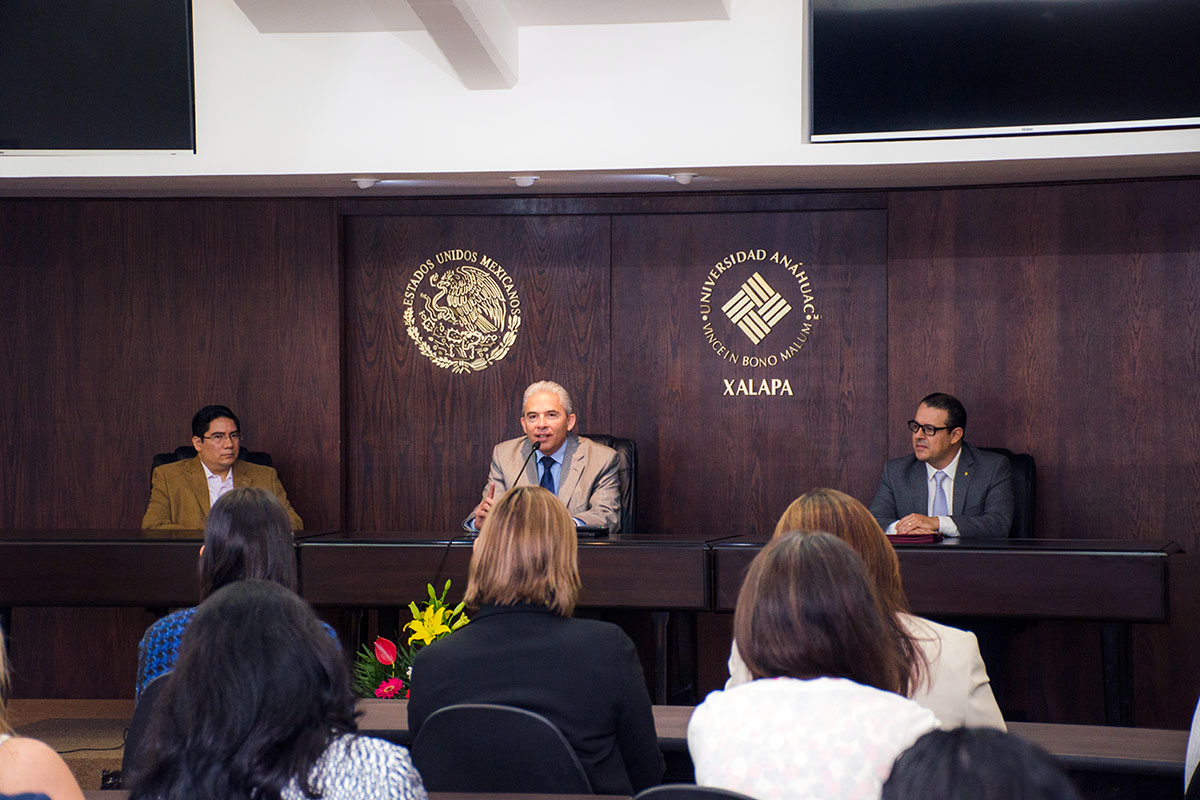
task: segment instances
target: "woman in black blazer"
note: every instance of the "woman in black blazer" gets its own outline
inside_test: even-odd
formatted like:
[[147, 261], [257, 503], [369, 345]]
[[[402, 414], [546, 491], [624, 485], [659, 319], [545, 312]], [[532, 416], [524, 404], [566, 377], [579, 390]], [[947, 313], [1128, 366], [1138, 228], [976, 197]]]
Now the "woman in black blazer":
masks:
[[490, 703], [514, 706], [538, 713], [555, 723], [575, 750], [596, 794], [630, 795], [661, 781], [665, 765], [658, 746], [648, 692], [633, 643], [620, 628], [609, 623], [571, 618], [579, 588], [575, 526], [563, 504], [553, 495], [537, 486], [519, 486], [505, 493], [492, 508], [475, 543], [465, 601], [476, 610], [467, 626], [421, 650], [414, 661], [408, 716], [414, 739], [426, 718], [440, 708], [461, 703]]

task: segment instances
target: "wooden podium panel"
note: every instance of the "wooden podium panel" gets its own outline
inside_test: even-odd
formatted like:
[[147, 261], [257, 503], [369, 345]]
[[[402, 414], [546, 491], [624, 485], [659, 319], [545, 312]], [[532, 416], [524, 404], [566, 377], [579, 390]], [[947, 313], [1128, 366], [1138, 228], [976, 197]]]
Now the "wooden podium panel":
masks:
[[[926, 615], [1091, 620], [1107, 622], [1165, 622], [1168, 618], [1168, 557], [1172, 548], [1131, 543], [1082, 540], [1002, 540], [984, 541], [946, 540], [934, 545], [896, 545], [905, 590], [913, 613]], [[714, 544], [715, 611], [733, 611], [746, 567], [761, 548], [762, 542], [735, 542]]]
[[[471, 549], [470, 538], [410, 532], [358, 532], [309, 538], [299, 543], [302, 595], [316, 606], [399, 606], [426, 596], [426, 585], [431, 582], [439, 591], [446, 578], [453, 580], [451, 594], [458, 600], [465, 592]], [[579, 543], [580, 607], [653, 609], [658, 610], [707, 610], [709, 601], [707, 550], [702, 541], [660, 541], [645, 536], [620, 536]]]

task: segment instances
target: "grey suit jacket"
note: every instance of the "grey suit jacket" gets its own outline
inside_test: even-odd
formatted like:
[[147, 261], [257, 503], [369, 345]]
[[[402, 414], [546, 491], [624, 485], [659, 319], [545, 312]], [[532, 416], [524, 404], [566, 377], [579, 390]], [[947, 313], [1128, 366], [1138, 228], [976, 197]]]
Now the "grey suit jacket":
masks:
[[[619, 531], [621, 514], [618, 476], [619, 456], [615, 450], [574, 434], [569, 434], [563, 446], [565, 450], [557, 494], [573, 517], [590, 526], [606, 527], [611, 532]], [[496, 485], [496, 498], [513, 486], [539, 483], [536, 458], [529, 459], [522, 473], [521, 469], [531, 451], [531, 445], [525, 436], [500, 443], [494, 447], [489, 476], [481, 495], [486, 496], [492, 483]], [[473, 517], [469, 516], [463, 523], [468, 529]]]
[[[1003, 538], [1010, 534], [1014, 512], [1014, 500], [1009, 459], [1003, 455], [980, 450], [964, 442], [955, 478], [953, 506], [950, 514], [962, 537], [980, 537]], [[892, 522], [911, 513], [928, 514], [928, 478], [925, 464], [911, 455], [886, 461], [880, 484], [869, 510], [885, 530]]]

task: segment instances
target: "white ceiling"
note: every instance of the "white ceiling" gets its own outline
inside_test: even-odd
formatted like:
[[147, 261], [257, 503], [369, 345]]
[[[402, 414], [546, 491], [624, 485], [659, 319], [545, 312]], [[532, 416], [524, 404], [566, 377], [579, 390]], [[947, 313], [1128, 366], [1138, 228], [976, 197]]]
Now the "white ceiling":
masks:
[[[277, 174], [91, 175], [15, 176], [0, 179], [0, 197], [306, 196], [341, 197], [533, 194], [620, 194], [671, 192], [874, 189], [1189, 176], [1200, 176], [1200, 131], [1173, 136], [1171, 146], [1157, 151], [1103, 153], [1082, 157], [1063, 147], [1050, 156], [1028, 157], [1002, 139], [990, 146], [982, 140], [967, 156], [929, 157], [914, 145], [875, 148], [889, 163], [846, 163], [830, 156], [831, 163], [807, 163], [778, 166], [652, 166], [656, 158], [631, 169], [549, 170], [531, 173], [462, 171]], [[730, 20], [730, 0], [371, 0], [236, 0], [237, 7], [259, 34], [425, 31], [466, 88], [506, 89], [519, 82], [519, 29], [528, 26], [617, 25], [625, 23], [719, 21]], [[815, 160], [869, 145], [841, 145], [852, 149], [835, 151], [828, 145], [812, 145]], [[519, 174], [536, 174], [534, 185], [521, 189], [511, 180]], [[686, 187], [669, 176], [682, 170], [699, 175]], [[366, 189], [358, 188], [355, 178], [383, 181]], [[936, 146], [939, 154], [955, 146]], [[489, 93], [466, 93], [478, 98]]]

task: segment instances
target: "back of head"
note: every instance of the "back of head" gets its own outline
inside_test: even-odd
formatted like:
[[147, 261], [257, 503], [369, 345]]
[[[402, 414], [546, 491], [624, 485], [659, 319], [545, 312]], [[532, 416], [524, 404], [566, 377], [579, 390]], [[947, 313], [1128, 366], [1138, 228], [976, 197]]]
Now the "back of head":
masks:
[[734, 620], [734, 636], [743, 659], [754, 677], [785, 677], [797, 678], [840, 677], [888, 691], [900, 690], [903, 661], [890, 633], [888, 615], [880, 602], [860, 558], [840, 539], [824, 532], [787, 532], [774, 537], [752, 562], [739, 595]]
[[471, 606], [527, 603], [545, 605], [562, 616], [571, 616], [580, 586], [577, 562], [577, 539], [574, 523], [562, 502], [547, 490], [536, 486], [518, 486], [505, 493], [490, 510], [475, 544], [470, 565], [470, 575], [465, 600]]
[[959, 728], [947, 731], [936, 730], [922, 736], [897, 760], [882, 792], [882, 800], [923, 800], [928, 797], [945, 800], [1078, 800], [1078, 794], [1061, 767], [1045, 751], [1015, 735], [988, 728]]
[[288, 589], [270, 581], [244, 580], [219, 589], [201, 605], [185, 632], [178, 662], [154, 707], [141, 774], [135, 776], [132, 798], [272, 798], [296, 776], [304, 780], [332, 737], [355, 730], [354, 701], [341, 651], [305, 602]]
[[209, 405], [200, 409], [193, 417], [191, 425], [193, 436], [202, 437], [206, 434], [211, 423], [214, 419], [227, 418], [234, 421], [236, 427], [240, 429], [240, 421], [231, 409], [223, 405]]
[[830, 488], [817, 488], [805, 493], [791, 503], [779, 520], [774, 532], [775, 536], [791, 531], [825, 531], [843, 540], [860, 556], [885, 605], [893, 613], [907, 610], [896, 553], [872, 514], [860, 501], [844, 493]]
[[240, 488], [229, 491], [214, 504], [206, 521], [204, 550], [199, 565], [201, 597], [206, 597], [231, 582], [247, 579], [271, 580], [294, 591], [298, 586], [292, 527], [286, 511], [271, 491], [259, 488]]

